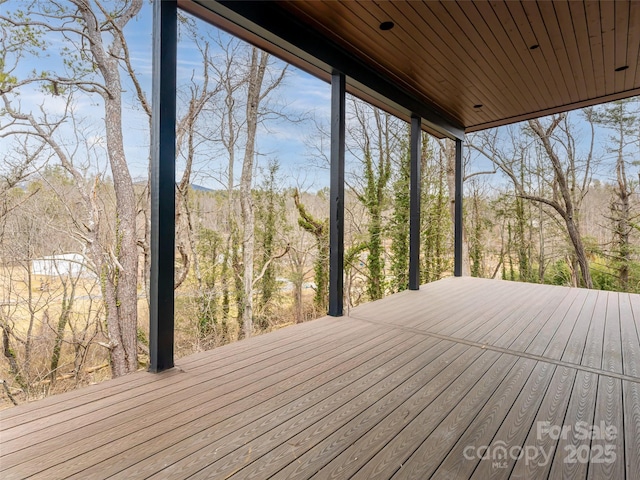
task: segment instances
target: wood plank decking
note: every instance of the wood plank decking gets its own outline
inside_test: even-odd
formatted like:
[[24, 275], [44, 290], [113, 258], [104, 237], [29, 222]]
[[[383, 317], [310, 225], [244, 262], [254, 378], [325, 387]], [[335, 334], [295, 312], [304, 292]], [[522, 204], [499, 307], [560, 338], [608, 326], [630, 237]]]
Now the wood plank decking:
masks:
[[465, 278], [451, 278], [423, 286], [419, 292], [405, 292], [353, 309], [349, 317], [320, 319], [179, 360], [175, 369], [158, 375], [140, 373], [0, 412], [0, 478], [169, 478], [254, 479], [277, 478], [357, 479], [496, 478], [559, 479], [640, 479], [640, 295]]

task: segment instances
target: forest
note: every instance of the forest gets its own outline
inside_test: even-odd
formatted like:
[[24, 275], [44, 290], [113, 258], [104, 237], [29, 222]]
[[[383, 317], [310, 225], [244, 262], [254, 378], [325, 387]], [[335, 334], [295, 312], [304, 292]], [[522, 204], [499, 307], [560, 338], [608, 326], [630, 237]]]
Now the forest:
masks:
[[[150, 31], [140, 48], [142, 26], [151, 9], [145, 0], [119, 0], [105, 4], [80, 0], [33, 2], [0, 1], [0, 152], [0, 250], [1, 408], [147, 368], [148, 357], [148, 297], [150, 242], [149, 184], [150, 74], [139, 50], [150, 51]], [[181, 65], [177, 124], [175, 305], [176, 309], [176, 353], [179, 357], [326, 315], [328, 299], [328, 99], [324, 108], [301, 107], [295, 102], [302, 73], [270, 55], [185, 15], [180, 18]], [[633, 98], [467, 135], [464, 144], [464, 275], [505, 280], [640, 293], [640, 98]], [[348, 100], [345, 244], [345, 310], [408, 288], [409, 192], [409, 124], [351, 96]], [[423, 133], [421, 161], [421, 282], [428, 283], [453, 274], [454, 144]], [[304, 138], [305, 151], [275, 150], [273, 141], [288, 143], [286, 131]], [[317, 90], [328, 92], [328, 86], [317, 79]]]

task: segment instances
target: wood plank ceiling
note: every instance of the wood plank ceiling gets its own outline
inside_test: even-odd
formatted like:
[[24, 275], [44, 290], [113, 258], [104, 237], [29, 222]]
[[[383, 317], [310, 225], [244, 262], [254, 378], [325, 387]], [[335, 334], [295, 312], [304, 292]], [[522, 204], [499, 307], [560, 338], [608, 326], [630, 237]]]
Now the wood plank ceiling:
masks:
[[[640, 94], [640, 0], [592, 1], [485, 1], [375, 1], [296, 0], [277, 2], [278, 7], [308, 27], [317, 31], [426, 104], [435, 107], [469, 132]], [[273, 52], [299, 67], [319, 73], [296, 55], [273, 48]], [[190, 0], [180, 0], [181, 7], [194, 12]], [[243, 36], [241, 29], [230, 29], [236, 34]], [[255, 36], [247, 35], [246, 39], [255, 41]], [[205, 18], [216, 23], [215, 18]]]

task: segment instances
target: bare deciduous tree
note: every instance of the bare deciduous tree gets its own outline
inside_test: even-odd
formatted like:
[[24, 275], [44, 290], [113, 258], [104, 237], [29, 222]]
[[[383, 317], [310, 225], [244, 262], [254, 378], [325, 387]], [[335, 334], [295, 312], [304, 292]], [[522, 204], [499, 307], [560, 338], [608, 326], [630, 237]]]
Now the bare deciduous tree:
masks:
[[[577, 150], [574, 129], [566, 114], [552, 116], [547, 120], [529, 120], [525, 131], [531, 140], [527, 143], [515, 128], [509, 128], [506, 141], [501, 141], [496, 130], [483, 132], [474, 137], [471, 146], [492, 161], [513, 183], [516, 196], [552, 208], [562, 220], [585, 286], [589, 289], [593, 287], [587, 254], [580, 231], [580, 209], [582, 201], [588, 190], [593, 171], [593, 144], [594, 134], [593, 125], [590, 121], [590, 142], [586, 152], [581, 155]], [[530, 168], [527, 163], [522, 161], [522, 157], [528, 154], [528, 149], [537, 144], [548, 163], [534, 172], [529, 172], [549, 188], [545, 191], [534, 192], [529, 184], [524, 181], [519, 169]]]
[[255, 225], [253, 192], [252, 194], [253, 177], [256, 154], [256, 137], [258, 125], [264, 113], [260, 110], [261, 104], [271, 92], [279, 86], [284, 78], [286, 71], [286, 67], [282, 69], [264, 86], [264, 81], [270, 56], [265, 52], [253, 47], [251, 50], [250, 63], [247, 71], [246, 106], [245, 120], [246, 138], [240, 183], [240, 198], [242, 225], [242, 243], [243, 281], [242, 336], [249, 337], [253, 330], [253, 296], [255, 283], [254, 278], [254, 254], [255, 242], [254, 231]]
[[[613, 225], [613, 248], [614, 262], [617, 267], [619, 286], [623, 291], [627, 291], [629, 287], [630, 271], [633, 249], [631, 241], [631, 235], [637, 215], [633, 214], [632, 197], [636, 190], [637, 184], [630, 179], [627, 170], [632, 158], [626, 157], [635, 146], [640, 148], [640, 137], [638, 129], [639, 116], [637, 98], [613, 102], [593, 112], [593, 120], [612, 130], [614, 134], [610, 140], [613, 146], [609, 148], [609, 152], [615, 154], [615, 174], [614, 197], [610, 204], [611, 215], [610, 220]], [[637, 157], [636, 162], [640, 161]]]
[[133, 184], [124, 149], [121, 68], [129, 75], [145, 110], [149, 108], [132, 68], [123, 29], [140, 11], [144, 0], [126, 0], [108, 8], [99, 1], [71, 0], [67, 5], [44, 2], [33, 3], [29, 11], [0, 16], [7, 26], [4, 30], [26, 39], [22, 53], [47, 43], [52, 36], [59, 35], [64, 39], [63, 54], [69, 55], [61, 67], [71, 73], [71, 77], [53, 72], [35, 72], [32, 76], [7, 82], [3, 95], [6, 109], [14, 119], [20, 121], [45, 142], [66, 169], [79, 180], [83, 180], [73, 161], [55, 137], [56, 131], [69, 116], [47, 124], [47, 114], [37, 118], [30, 112], [21, 112], [19, 106], [13, 107], [8, 96], [24, 86], [39, 85], [53, 96], [67, 97], [67, 115], [73, 94], [78, 91], [101, 97], [104, 109], [104, 126], [107, 156], [113, 181], [116, 205], [116, 217], [112, 226], [113, 236], [108, 244], [98, 242], [101, 225], [106, 219], [97, 215], [95, 201], [88, 191], [83, 196], [90, 218], [84, 225], [86, 241], [93, 260], [102, 277], [113, 375], [118, 376], [137, 370], [137, 312], [138, 244], [136, 222], [137, 207]]

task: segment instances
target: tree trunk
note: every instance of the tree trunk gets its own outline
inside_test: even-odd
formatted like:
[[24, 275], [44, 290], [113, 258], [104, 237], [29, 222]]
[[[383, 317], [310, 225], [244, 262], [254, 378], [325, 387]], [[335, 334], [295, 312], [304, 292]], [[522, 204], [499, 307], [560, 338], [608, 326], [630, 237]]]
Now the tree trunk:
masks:
[[254, 231], [255, 221], [252, 188], [255, 153], [255, 144], [262, 85], [269, 57], [267, 53], [259, 51], [256, 47], [252, 48], [247, 96], [246, 115], [246, 129], [247, 141], [245, 147], [240, 186], [240, 196], [243, 237], [243, 249], [242, 253], [243, 267], [243, 298], [242, 329], [244, 337], [250, 337], [253, 330], [253, 287], [255, 238]]
[[616, 173], [618, 186], [616, 194], [617, 198], [612, 205], [612, 211], [615, 224], [614, 230], [617, 242], [618, 268], [619, 285], [622, 291], [628, 291], [631, 257], [630, 235], [631, 227], [631, 210], [630, 197], [633, 191], [628, 182], [626, 172], [626, 165], [623, 153], [625, 137], [625, 133], [623, 121], [621, 119], [619, 129], [619, 139], [616, 166]]
[[[102, 95], [105, 109], [106, 140], [116, 199], [116, 211], [115, 242], [109, 253], [116, 260], [106, 280], [109, 284], [106, 289], [107, 296], [107, 325], [111, 348], [112, 363], [111, 368], [114, 376], [119, 376], [137, 370], [137, 291], [138, 261], [136, 219], [136, 201], [131, 177], [125, 156], [122, 126], [122, 89], [118, 59], [124, 48], [117, 34], [107, 52], [104, 47], [101, 29], [94, 14], [87, 3], [76, 2], [87, 26], [87, 34], [91, 40], [90, 47], [94, 61], [104, 80], [105, 91]], [[127, 14], [117, 25], [121, 28], [141, 10], [142, 0], [135, 0], [129, 7]]]
[[75, 289], [76, 285], [74, 280], [70, 278], [68, 280], [71, 284], [71, 290], [69, 293], [66, 281], [63, 285], [62, 310], [58, 319], [54, 344], [50, 365], [50, 377], [49, 390], [55, 385], [64, 336], [67, 325], [69, 321], [69, 317], [72, 310], [75, 297]]
[[579, 232], [578, 227], [571, 217], [565, 218], [565, 222], [569, 236], [574, 248], [578, 265], [586, 288], [593, 288], [593, 284], [589, 269], [589, 265], [583, 243]]
[[[529, 120], [529, 125], [533, 131], [540, 140], [551, 163], [555, 174], [555, 181], [554, 186], [558, 188], [561, 197], [564, 204], [564, 209], [556, 202], [553, 206], [563, 218], [565, 222], [570, 240], [574, 248], [575, 253], [585, 287], [590, 289], [593, 288], [593, 284], [589, 268], [589, 264], [580, 233], [576, 217], [576, 207], [566, 172], [550, 140], [551, 134], [564, 117], [556, 117], [550, 126], [546, 129], [543, 128], [539, 120]], [[569, 170], [575, 176], [575, 168]], [[569, 159], [574, 163], [576, 159]]]
[[298, 223], [300, 227], [314, 236], [317, 250], [317, 255], [314, 264], [314, 280], [316, 287], [314, 298], [314, 305], [319, 312], [326, 313], [328, 304], [328, 258], [329, 260], [328, 218], [321, 221], [315, 218], [307, 211], [305, 207], [300, 201], [299, 192], [295, 189], [293, 199], [299, 215]]
[[267, 56], [254, 47], [251, 54], [251, 63], [248, 86], [246, 112], [246, 127], [247, 141], [245, 147], [240, 186], [240, 199], [243, 237], [242, 242], [243, 249], [242, 253], [243, 267], [243, 295], [242, 334], [246, 337], [250, 337], [253, 329], [253, 288], [254, 254], [255, 239], [254, 234], [254, 226], [255, 222], [252, 189], [253, 173], [255, 154], [255, 141], [257, 126], [258, 108], [261, 85], [266, 66]]

